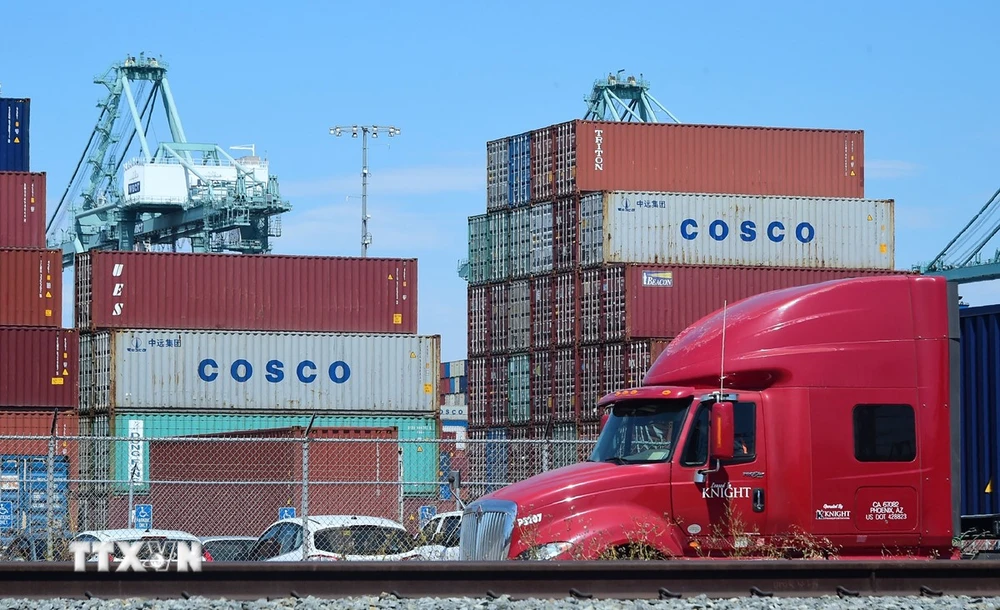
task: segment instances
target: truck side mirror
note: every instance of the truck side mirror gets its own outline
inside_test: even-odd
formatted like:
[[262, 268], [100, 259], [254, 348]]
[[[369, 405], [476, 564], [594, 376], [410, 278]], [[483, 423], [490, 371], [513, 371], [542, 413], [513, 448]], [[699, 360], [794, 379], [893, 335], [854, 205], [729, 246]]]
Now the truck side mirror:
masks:
[[600, 421], [600, 427], [599, 432], [602, 432], [606, 425], [610, 415], [609, 412], [605, 411], [601, 416]]
[[734, 416], [732, 403], [719, 401], [712, 405], [711, 412], [710, 439], [710, 457], [714, 459], [725, 460], [734, 458]]

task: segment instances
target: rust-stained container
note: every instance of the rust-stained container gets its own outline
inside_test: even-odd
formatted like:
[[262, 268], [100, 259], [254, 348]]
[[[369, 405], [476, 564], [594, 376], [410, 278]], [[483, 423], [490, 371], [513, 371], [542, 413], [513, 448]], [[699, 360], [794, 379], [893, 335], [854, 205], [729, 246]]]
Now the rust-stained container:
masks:
[[0, 249], [0, 327], [20, 326], [29, 327], [49, 327], [58, 328], [62, 326], [62, 252], [57, 250], [33, 249]]
[[0, 248], [45, 248], [46, 202], [46, 173], [12, 172], [0, 171]]
[[[303, 468], [302, 442], [283, 440], [252, 441], [240, 439], [299, 439], [305, 436], [305, 428], [292, 427], [272, 430], [253, 430], [183, 438], [149, 440], [149, 484], [143, 486], [143, 502], [154, 506], [154, 528], [187, 531], [197, 536], [228, 535], [257, 536], [277, 518], [280, 507], [295, 507], [301, 515]], [[310, 431], [308, 508], [311, 515], [359, 514], [399, 520], [400, 479], [396, 428], [347, 428], [315, 427]], [[128, 493], [119, 493], [111, 500], [109, 526], [126, 521]]]
[[468, 359], [468, 418], [470, 427], [491, 425], [492, 415], [490, 408], [490, 389], [489, 385], [491, 377], [490, 365], [492, 360], [487, 357], [473, 357]]
[[531, 278], [531, 349], [546, 349], [551, 347], [553, 339], [554, 311], [554, 298], [552, 277], [548, 275]]
[[572, 271], [555, 275], [553, 279], [553, 322], [555, 338], [554, 345], [559, 347], [574, 345], [577, 340], [577, 333], [579, 315], [577, 311], [578, 303], [577, 285], [578, 281], [578, 273]]
[[864, 132], [860, 130], [842, 130], [746, 126], [607, 122], [575, 120], [532, 132], [532, 194], [534, 200], [544, 201], [581, 192], [624, 190], [852, 198], [864, 198]]
[[0, 408], [57, 409], [75, 409], [78, 403], [79, 381], [78, 373], [79, 353], [79, 335], [73, 329], [27, 328], [4, 327], [0, 331]]
[[417, 259], [144, 252], [92, 251], [76, 257], [76, 323], [81, 330], [134, 328], [209, 330], [239, 330], [416, 334], [417, 330]]
[[479, 356], [487, 354], [490, 348], [490, 329], [491, 325], [490, 308], [491, 291], [488, 286], [468, 286], [468, 314], [467, 318], [468, 328], [467, 342], [469, 356]]
[[586, 422], [599, 420], [600, 414], [597, 408], [598, 400], [609, 393], [639, 384], [652, 363], [665, 349], [670, 340], [650, 339], [643, 339], [634, 341], [582, 346], [579, 349], [577, 364], [580, 391], [579, 400], [580, 408], [578, 421]]
[[555, 391], [554, 380], [552, 376], [553, 359], [551, 350], [538, 350], [530, 354], [530, 377], [529, 381], [530, 393], [530, 419], [532, 423], [548, 423], [552, 419], [553, 398]]
[[582, 298], [581, 309], [581, 343], [616, 342], [642, 338], [672, 338], [694, 322], [722, 307], [724, 302], [733, 302], [762, 292], [844, 278], [902, 274], [908, 272], [893, 270], [690, 266], [678, 265], [612, 265], [596, 270], [586, 270], [581, 273]]
[[490, 352], [495, 354], [500, 353], [505, 353], [508, 349], [509, 334], [508, 330], [509, 316], [509, 283], [489, 285], [490, 292], [489, 323]]

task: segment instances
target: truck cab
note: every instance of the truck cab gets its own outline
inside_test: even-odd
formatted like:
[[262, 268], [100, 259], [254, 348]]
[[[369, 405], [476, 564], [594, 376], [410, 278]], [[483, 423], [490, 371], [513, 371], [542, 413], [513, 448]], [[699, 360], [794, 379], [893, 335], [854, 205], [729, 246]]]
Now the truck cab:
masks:
[[600, 435], [589, 460], [517, 482], [469, 504], [463, 518], [459, 554], [464, 560], [742, 557], [919, 558], [954, 557], [953, 535], [958, 531], [958, 297], [956, 287], [939, 277], [897, 275], [839, 280], [765, 293], [740, 301], [698, 321], [675, 338], [649, 369], [640, 387], [616, 391], [599, 401], [605, 411]]

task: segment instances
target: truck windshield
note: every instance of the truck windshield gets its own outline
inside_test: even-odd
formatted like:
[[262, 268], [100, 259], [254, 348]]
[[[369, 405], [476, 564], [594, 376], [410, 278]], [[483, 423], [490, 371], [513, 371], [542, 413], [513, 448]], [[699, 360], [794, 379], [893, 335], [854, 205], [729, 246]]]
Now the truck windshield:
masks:
[[692, 400], [688, 398], [680, 400], [664, 400], [630, 401], [615, 405], [588, 461], [594, 462], [612, 462], [622, 464], [661, 462], [670, 460], [672, 453]]

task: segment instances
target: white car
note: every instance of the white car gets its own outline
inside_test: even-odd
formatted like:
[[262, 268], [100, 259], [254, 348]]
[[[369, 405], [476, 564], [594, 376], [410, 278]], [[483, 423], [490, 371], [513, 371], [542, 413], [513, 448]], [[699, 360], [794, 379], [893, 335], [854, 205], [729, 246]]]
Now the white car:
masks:
[[443, 513], [437, 514], [428, 521], [416, 536], [416, 544], [420, 545], [415, 549], [425, 560], [459, 560], [459, 540], [463, 511], [451, 511]]
[[[154, 556], [158, 554], [168, 562], [177, 560], [177, 553], [176, 542], [184, 542], [189, 544], [202, 542], [197, 537], [187, 532], [176, 530], [167, 530], [153, 529], [149, 530], [131, 529], [118, 529], [114, 530], [94, 530], [81, 532], [72, 538], [70, 542], [87, 542], [96, 543], [109, 542], [116, 543], [120, 542], [132, 544], [139, 541], [148, 542], [141, 547], [138, 557], [144, 567], [160, 567], [154, 565]], [[119, 562], [124, 558], [120, 548], [115, 543], [113, 555], [109, 558], [112, 564]], [[91, 562], [98, 562], [98, 557], [95, 552], [87, 559]], [[212, 561], [211, 556], [203, 551], [203, 561]]]
[[[376, 517], [353, 515], [308, 516], [307, 527], [303, 529], [303, 519], [299, 517], [280, 520], [269, 526], [259, 538], [248, 554], [250, 561], [344, 561], [385, 561], [420, 560], [424, 558], [415, 550], [414, 540], [402, 525], [392, 520]], [[303, 557], [303, 542], [308, 543], [308, 553]]]

